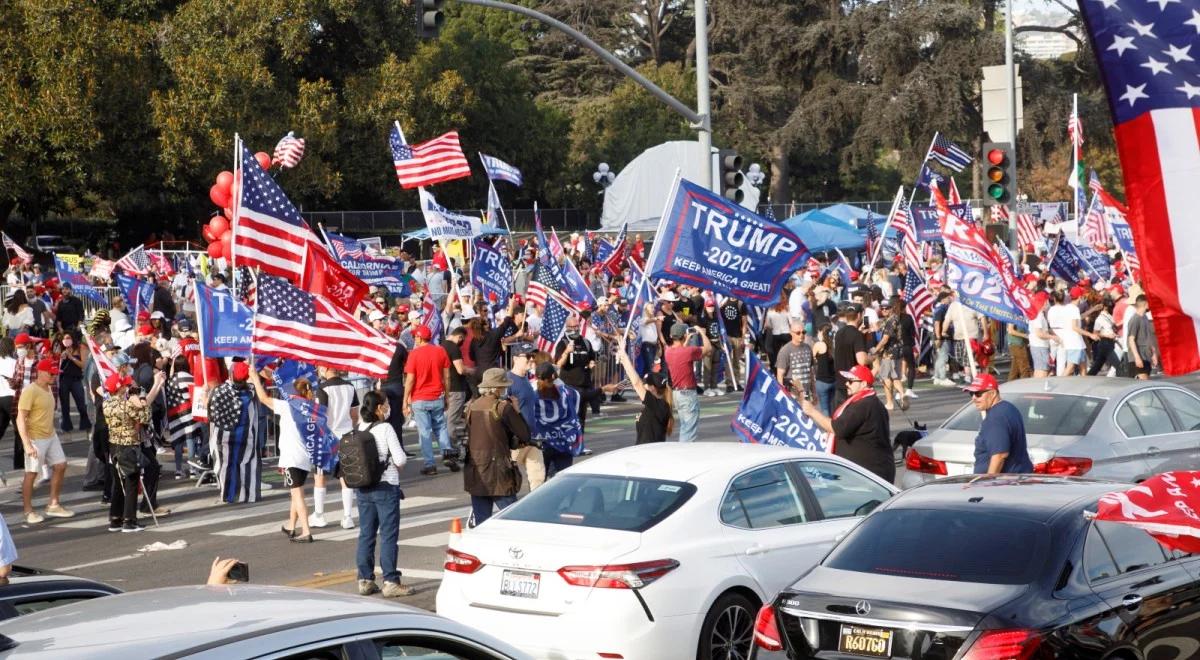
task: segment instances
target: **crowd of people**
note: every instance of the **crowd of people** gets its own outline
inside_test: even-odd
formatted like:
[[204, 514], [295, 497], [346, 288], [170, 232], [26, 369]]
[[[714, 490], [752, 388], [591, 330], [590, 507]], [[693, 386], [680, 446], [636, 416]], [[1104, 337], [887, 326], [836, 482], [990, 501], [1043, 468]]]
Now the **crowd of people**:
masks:
[[[535, 490], [586, 452], [585, 433], [589, 416], [632, 392], [640, 405], [633, 443], [696, 440], [701, 400], [738, 390], [745, 384], [745, 350], [754, 350], [817, 425], [836, 438], [834, 450], [889, 480], [895, 478], [889, 414], [912, 405], [916, 377], [930, 377], [935, 386], [965, 386], [972, 392], [996, 392], [996, 358], [1010, 357], [1009, 377], [1086, 374], [1149, 376], [1159, 358], [1141, 287], [1082, 280], [1070, 286], [1049, 273], [1038, 255], [1022, 253], [1021, 268], [1039, 314], [1026, 327], [996, 323], [966, 306], [942, 280], [936, 256], [925, 274], [936, 303], [915, 319], [904, 297], [906, 266], [900, 258], [844, 283], [840, 270], [822, 262], [792, 275], [777, 306], [763, 310], [686, 285], [640, 282], [638, 249], [621, 269], [598, 267], [572, 239], [561, 258], [572, 262], [596, 299], [568, 315], [560, 341], [541, 339], [545, 308], [530, 300], [538, 253], [522, 243], [513, 260], [514, 291], [507, 301], [491, 299], [473, 287], [463, 265], [434, 246], [433, 260], [420, 263], [405, 253], [406, 296], [373, 286], [361, 319], [397, 341], [387, 376], [374, 381], [327, 366], [285, 375], [281, 360], [205, 358], [200, 352], [191, 282], [198, 278], [218, 291], [231, 292], [227, 273], [199, 269], [185, 256], [178, 271], [142, 275], [153, 293], [147, 306], [119, 295], [85, 307], [71, 287], [34, 265], [10, 268], [0, 344], [0, 437], [14, 426], [14, 468], [26, 471], [22, 489], [26, 524], [75, 515], [59, 502], [67, 462], [58, 432], [86, 431], [91, 439], [85, 489], [100, 491], [113, 532], [139, 532], [144, 517], [170, 515], [156, 500], [166, 461], [177, 478], [215, 485], [224, 503], [252, 503], [262, 498], [264, 459], [272, 451], [292, 503], [282, 531], [292, 543], [311, 543], [314, 529], [327, 526], [327, 491], [338, 482], [343, 528], [360, 527], [357, 563], [362, 594], [376, 592], [373, 558], [378, 545], [386, 597], [408, 594], [396, 569], [401, 467], [418, 457], [422, 476], [461, 471], [475, 525], [512, 503], [525, 484]], [[369, 433], [383, 470], [367, 487], [348, 484], [336, 460], [317, 460], [288, 409], [296, 398], [320, 404], [335, 438]], [[33, 491], [48, 480], [49, 503], [40, 513], [32, 507]], [[406, 431], [417, 436], [419, 455], [408, 454], [401, 441]], [[990, 406], [999, 402], [998, 392], [975, 399]]]

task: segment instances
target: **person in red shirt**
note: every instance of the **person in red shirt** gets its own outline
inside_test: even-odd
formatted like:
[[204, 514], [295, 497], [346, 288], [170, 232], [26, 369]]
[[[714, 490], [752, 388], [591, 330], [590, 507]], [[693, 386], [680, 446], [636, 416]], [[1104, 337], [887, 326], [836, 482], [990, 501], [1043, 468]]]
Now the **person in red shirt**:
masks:
[[[693, 326], [689, 326], [682, 322], [675, 322], [670, 329], [671, 345], [667, 348], [664, 354], [674, 395], [673, 400], [677, 414], [680, 442], [692, 442], [696, 440], [699, 412], [695, 364], [713, 352], [713, 347], [706, 333]], [[688, 345], [691, 336], [699, 336], [703, 346]]]
[[443, 452], [443, 459], [452, 471], [458, 471], [456, 452], [450, 442], [446, 418], [446, 393], [451, 365], [447, 352], [441, 347], [431, 343], [431, 332], [427, 326], [419, 325], [413, 329], [414, 346], [405, 363], [404, 410], [405, 416], [416, 420], [424, 465], [420, 474], [433, 476], [437, 473], [432, 446], [433, 436], [437, 435], [439, 446]]

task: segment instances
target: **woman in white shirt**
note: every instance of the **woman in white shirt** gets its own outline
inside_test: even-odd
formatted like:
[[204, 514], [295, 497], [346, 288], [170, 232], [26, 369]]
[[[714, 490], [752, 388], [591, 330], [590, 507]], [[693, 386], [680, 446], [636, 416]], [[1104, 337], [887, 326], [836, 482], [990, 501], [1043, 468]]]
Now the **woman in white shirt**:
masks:
[[1045, 310], [1049, 297], [1042, 291], [1034, 296], [1034, 304], [1037, 314], [1029, 323], [1028, 330], [1028, 339], [1034, 378], [1043, 378], [1049, 376], [1049, 364], [1050, 352], [1054, 335], [1050, 333]]
[[639, 335], [640, 343], [641, 373], [651, 373], [656, 360], [659, 343], [659, 335], [655, 304], [651, 302], [646, 302], [643, 307], [643, 314], [640, 325]]
[[1086, 361], [1086, 347], [1084, 336], [1095, 337], [1090, 333], [1082, 328], [1079, 308], [1070, 300], [1065, 291], [1059, 290], [1052, 294], [1053, 305], [1046, 314], [1049, 327], [1054, 334], [1057, 347], [1057, 376], [1067, 376], [1082, 373], [1082, 366]]
[[404, 497], [399, 485], [399, 470], [406, 464], [406, 455], [392, 426], [386, 423], [389, 413], [387, 397], [379, 391], [370, 391], [364, 395], [357, 430], [370, 432], [374, 436], [379, 460], [387, 464], [379, 483], [371, 488], [357, 489], [357, 495], [360, 529], [357, 546], [356, 559], [359, 594], [369, 595], [380, 591], [375, 581], [375, 548], [379, 544], [379, 561], [384, 581], [382, 592], [383, 597], [406, 596], [412, 594], [412, 587], [402, 585], [398, 564], [398, 543], [400, 512], [400, 502]]
[[16, 289], [10, 297], [5, 307], [5, 327], [10, 338], [14, 337], [22, 332], [28, 331], [34, 324], [33, 312], [23, 289]]
[[[279, 417], [279, 437], [278, 442], [279, 460], [278, 467], [284, 471], [284, 487], [290, 490], [291, 503], [288, 522], [283, 525], [282, 531], [293, 543], [312, 543], [313, 539], [309, 524], [309, 514], [304, 497], [304, 487], [309, 473], [313, 471], [313, 466], [291, 412], [289, 403], [285, 400], [272, 398], [266, 391], [256, 370], [252, 367], [249, 372], [249, 380], [253, 384], [258, 400]], [[300, 378], [294, 385], [297, 395], [306, 399], [313, 399], [310, 382]], [[300, 524], [300, 534], [296, 529], [296, 524]]]
[[1111, 367], [1115, 369], [1119, 367], [1120, 361], [1115, 350], [1117, 336], [1115, 320], [1113, 316], [1114, 302], [1106, 297], [1102, 303], [1102, 309], [1096, 318], [1093, 325], [1094, 336], [1098, 338], [1093, 346], [1093, 360], [1090, 368], [1087, 373], [1093, 376], [1099, 374], [1102, 368]]

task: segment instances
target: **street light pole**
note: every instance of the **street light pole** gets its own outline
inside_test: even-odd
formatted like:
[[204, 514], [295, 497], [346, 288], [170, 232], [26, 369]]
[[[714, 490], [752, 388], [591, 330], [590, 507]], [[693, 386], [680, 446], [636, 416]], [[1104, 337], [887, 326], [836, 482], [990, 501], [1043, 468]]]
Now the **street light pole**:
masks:
[[697, 111], [701, 119], [700, 125], [696, 127], [698, 131], [698, 139], [704, 160], [702, 185], [709, 190], [713, 190], [713, 175], [711, 121], [711, 106], [709, 80], [709, 73], [706, 0], [695, 0], [695, 27], [697, 90]]
[[1012, 183], [1012, 193], [1014, 198], [1010, 206], [1009, 223], [1009, 244], [1014, 250], [1018, 248], [1018, 240], [1016, 227], [1017, 217], [1017, 205], [1019, 201], [1019, 188], [1017, 180], [1017, 169], [1019, 164], [1017, 132], [1018, 128], [1017, 115], [1016, 78], [1013, 48], [1013, 0], [1006, 0], [1005, 41], [1005, 58], [1007, 81], [1007, 94], [1010, 135], [1013, 158], [1012, 170], [1014, 179]]

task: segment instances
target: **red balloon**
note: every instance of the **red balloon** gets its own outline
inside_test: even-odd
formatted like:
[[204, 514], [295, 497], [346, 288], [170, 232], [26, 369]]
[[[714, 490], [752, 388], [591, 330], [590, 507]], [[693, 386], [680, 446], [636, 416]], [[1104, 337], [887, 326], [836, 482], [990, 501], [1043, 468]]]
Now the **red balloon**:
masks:
[[209, 228], [214, 236], [219, 237], [223, 235], [231, 226], [228, 220], [220, 216], [214, 216], [209, 224]]
[[218, 235], [218, 241], [224, 242], [228, 242], [232, 240], [232, 229], [227, 227], [222, 233]]
[[224, 250], [223, 243], [218, 241], [209, 244], [207, 248], [207, 253], [211, 258], [216, 259], [221, 258], [224, 254]]
[[217, 207], [224, 207], [229, 205], [231, 200], [229, 191], [224, 190], [215, 184], [210, 189], [209, 193], [210, 199]]
[[215, 181], [216, 185], [226, 190], [230, 190], [234, 180], [234, 176], [232, 172], [228, 171], [222, 171], [217, 176]]
[[202, 225], [202, 235], [205, 240], [210, 243], [215, 242], [218, 238], [212, 234], [210, 227], [207, 225]]
[[227, 206], [222, 211], [225, 218], [231, 222], [233, 218], [233, 211], [231, 207]]
[[271, 163], [271, 156], [264, 152], [258, 152], [254, 155], [256, 159], [264, 171], [265, 170], [269, 170]]

